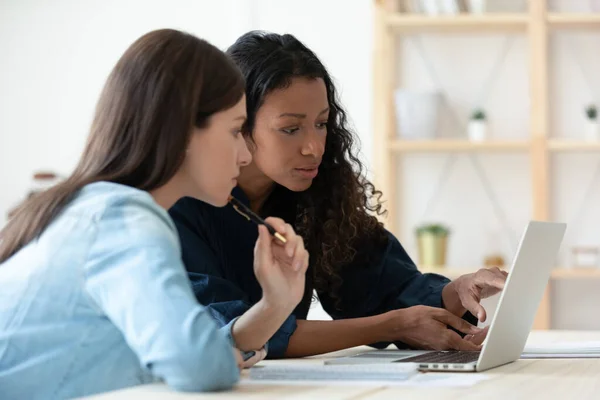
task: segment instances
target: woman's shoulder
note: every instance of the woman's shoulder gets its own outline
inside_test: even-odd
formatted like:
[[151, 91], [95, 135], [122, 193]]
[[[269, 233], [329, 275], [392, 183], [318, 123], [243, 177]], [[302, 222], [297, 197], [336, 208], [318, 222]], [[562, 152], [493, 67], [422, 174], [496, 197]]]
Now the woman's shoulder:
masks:
[[108, 182], [95, 182], [85, 186], [80, 192], [70, 208], [69, 212], [79, 212], [83, 211], [90, 214], [101, 230], [137, 237], [172, 236], [176, 232], [174, 224], [166, 211], [155, 202], [153, 198], [148, 192], [124, 185]]

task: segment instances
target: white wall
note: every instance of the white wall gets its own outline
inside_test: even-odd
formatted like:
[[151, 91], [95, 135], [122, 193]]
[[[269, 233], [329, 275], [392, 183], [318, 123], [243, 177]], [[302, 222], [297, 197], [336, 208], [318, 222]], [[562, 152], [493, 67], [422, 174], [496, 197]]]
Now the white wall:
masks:
[[119, 1], [115, 0], [89, 1], [63, 0], [58, 1], [24, 0], [20, 1], [5, 1], [0, 3], [0, 50], [2, 57], [0, 75], [0, 183], [3, 189], [0, 193], [0, 218], [4, 218], [8, 208], [20, 199], [28, 187], [32, 173], [37, 169], [51, 169], [67, 175], [74, 166], [84, 145], [96, 100], [107, 76], [122, 52], [138, 37], [149, 30], [165, 27], [184, 29], [206, 38], [221, 46], [225, 46], [236, 38], [238, 28], [248, 21], [230, 12], [237, 2], [231, 0], [215, 2], [201, 2], [193, 0], [168, 1]]

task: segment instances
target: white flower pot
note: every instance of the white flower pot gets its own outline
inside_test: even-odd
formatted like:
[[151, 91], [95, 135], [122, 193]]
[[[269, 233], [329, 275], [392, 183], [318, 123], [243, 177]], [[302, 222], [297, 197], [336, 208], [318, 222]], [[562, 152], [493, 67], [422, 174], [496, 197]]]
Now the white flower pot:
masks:
[[402, 139], [433, 139], [436, 135], [439, 110], [441, 102], [441, 93], [437, 92], [422, 92], [403, 89], [398, 89], [395, 93], [395, 98], [397, 129], [397, 136]]
[[599, 120], [592, 120], [588, 119], [586, 124], [585, 135], [585, 140], [588, 141], [596, 141], [600, 140], [600, 125], [598, 121]]
[[494, 1], [488, 1], [485, 7], [485, 11], [489, 13], [518, 13], [525, 12], [527, 8], [527, 0], [496, 0]]
[[439, 5], [442, 12], [442, 13], [450, 15], [454, 15], [458, 14], [459, 11], [457, 2], [454, 0], [439, 0]]
[[439, 15], [441, 12], [440, 8], [438, 4], [438, 0], [422, 0], [421, 5], [425, 14], [430, 15]]
[[487, 125], [486, 121], [482, 120], [470, 120], [468, 127], [468, 136], [469, 140], [478, 142], [483, 141], [487, 139]]
[[486, 0], [469, 0], [469, 9], [471, 13], [476, 14], [481, 14], [486, 12]]

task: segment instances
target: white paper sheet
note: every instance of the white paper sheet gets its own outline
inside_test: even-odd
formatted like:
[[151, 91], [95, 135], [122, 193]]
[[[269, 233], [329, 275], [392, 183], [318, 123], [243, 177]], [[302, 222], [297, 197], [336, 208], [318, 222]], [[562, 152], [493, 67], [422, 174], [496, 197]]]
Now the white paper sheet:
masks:
[[554, 358], [600, 358], [600, 342], [596, 341], [584, 341], [582, 342], [558, 342], [541, 345], [532, 345], [526, 346], [521, 357], [523, 359]]
[[321, 386], [405, 386], [428, 387], [469, 387], [490, 377], [480, 373], [417, 373], [416, 364], [403, 363], [403, 364], [367, 365], [331, 365], [315, 364], [295, 366], [285, 365], [269, 365], [252, 368], [249, 377], [242, 379], [242, 383], [255, 384], [280, 385]]
[[574, 342], [557, 342], [541, 345], [529, 345], [524, 348], [524, 353], [530, 353], [545, 354], [560, 353], [569, 354], [567, 353], [584, 354], [600, 354], [600, 342], [596, 341], [590, 341]]
[[600, 358], [600, 353], [574, 353], [523, 353], [520, 358], [523, 359], [568, 359], [591, 358]]
[[417, 373], [417, 365], [413, 363], [378, 365], [326, 365], [318, 363], [292, 365], [288, 364], [272, 365], [258, 365], [250, 370], [250, 375], [251, 379], [260, 380], [325, 380], [329, 381], [334, 380], [357, 380], [390, 381], [406, 380]]

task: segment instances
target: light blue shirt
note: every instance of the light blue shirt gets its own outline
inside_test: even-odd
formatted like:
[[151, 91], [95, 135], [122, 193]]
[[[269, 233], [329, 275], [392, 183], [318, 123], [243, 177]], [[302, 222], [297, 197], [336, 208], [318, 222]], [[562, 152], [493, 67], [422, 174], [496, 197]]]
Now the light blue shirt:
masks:
[[207, 391], [231, 388], [239, 379], [239, 371], [232, 351], [231, 324], [219, 329], [207, 310], [196, 301], [182, 263], [179, 240], [172, 220], [147, 192], [114, 183], [98, 182], [86, 186], [38, 238], [0, 265], [0, 399], [57, 399], [77, 397], [162, 380], [175, 389], [186, 391]]

